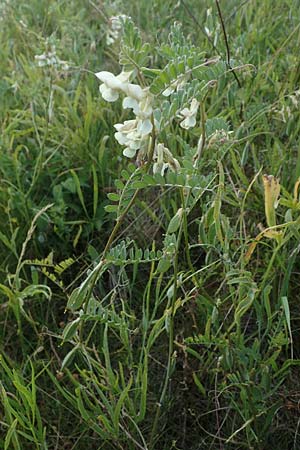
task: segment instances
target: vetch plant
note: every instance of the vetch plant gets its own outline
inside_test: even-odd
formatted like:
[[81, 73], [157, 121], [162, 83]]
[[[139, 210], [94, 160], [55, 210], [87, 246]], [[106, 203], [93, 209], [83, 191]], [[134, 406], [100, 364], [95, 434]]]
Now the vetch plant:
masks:
[[[149, 442], [149, 448], [154, 449], [161, 408], [164, 408], [170, 380], [176, 361], [174, 349], [174, 323], [176, 311], [181, 307], [182, 301], [178, 296], [180, 273], [179, 250], [184, 239], [186, 244], [186, 255], [191, 272], [195, 272], [191, 258], [188, 240], [188, 216], [209, 186], [214, 176], [202, 177], [198, 169], [205, 145], [207, 132], [206, 125], [205, 102], [210, 93], [217, 85], [220, 78], [226, 76], [226, 64], [219, 58], [205, 59], [204, 54], [187, 40], [182, 33], [179, 25], [175, 24], [171, 31], [168, 49], [164, 43], [156, 49], [157, 56], [161, 54], [167, 60], [164, 68], [149, 68], [150, 54], [154, 51], [149, 44], [143, 44], [139, 32], [130, 20], [125, 20], [124, 25], [124, 32], [120, 53], [121, 72], [117, 75], [107, 71], [100, 71], [95, 74], [100, 81], [99, 91], [104, 101], [112, 103], [122, 100], [123, 112], [129, 116], [123, 123], [114, 123], [115, 139], [123, 148], [123, 155], [135, 161], [135, 165], [130, 163], [127, 170], [122, 170], [122, 177], [116, 181], [117, 192], [113, 192], [107, 195], [114, 203], [106, 207], [107, 211], [116, 215], [116, 222], [99, 260], [94, 266], [80, 286], [73, 291], [69, 298], [68, 308], [78, 317], [64, 329], [63, 340], [73, 343], [74, 347], [64, 360], [67, 365], [81, 345], [87, 345], [92, 334], [85, 334], [85, 326], [92, 318], [93, 305], [98, 302], [94, 294], [94, 288], [100, 281], [103, 274], [113, 265], [120, 266], [122, 260], [124, 268], [129, 264], [152, 264], [151, 277], [157, 276], [161, 285], [165, 273], [172, 269], [173, 273], [167, 293], [165, 309], [162, 318], [156, 318], [158, 305], [150, 316], [149, 305], [146, 307], [145, 318], [147, 325], [144, 331], [143, 348], [151, 348], [159, 335], [165, 330], [168, 335], [168, 352], [166, 364], [166, 371], [156, 410]], [[162, 247], [159, 252], [139, 249], [137, 253], [131, 253], [130, 242], [112, 247], [118, 236], [119, 231], [142, 189], [166, 185], [180, 192], [181, 206], [176, 211], [167, 228]], [[198, 143], [196, 147], [179, 158], [175, 151], [173, 136], [178, 134], [183, 143], [192, 129]], [[220, 118], [215, 121], [216, 127], [210, 120], [210, 134], [218, 130]], [[144, 395], [147, 390], [147, 380], [143, 381]], [[142, 359], [148, 365], [148, 355], [143, 355]], [[143, 396], [143, 412], [147, 406]]]

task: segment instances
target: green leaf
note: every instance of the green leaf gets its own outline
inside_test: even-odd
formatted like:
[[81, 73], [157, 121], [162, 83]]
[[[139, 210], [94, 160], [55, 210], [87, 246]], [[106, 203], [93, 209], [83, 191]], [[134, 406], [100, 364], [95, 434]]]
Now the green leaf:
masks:
[[79, 323], [80, 323], [80, 318], [78, 318], [68, 323], [64, 329], [63, 332], [62, 337], [63, 335], [63, 342], [61, 343], [65, 343], [67, 341], [72, 339], [75, 335], [77, 331]]
[[159, 273], [163, 273], [167, 271], [171, 266], [171, 262], [168, 258], [164, 257], [162, 257], [159, 262], [158, 266], [157, 267], [157, 272]]
[[176, 232], [179, 228], [182, 220], [183, 212], [183, 208], [179, 208], [175, 215], [172, 218], [169, 223], [167, 231], [167, 234], [171, 234]]
[[106, 212], [112, 213], [116, 213], [118, 210], [118, 205], [106, 205], [104, 209], [105, 209]]
[[67, 308], [72, 310], [74, 311], [80, 308], [84, 302], [87, 294], [86, 290], [84, 288], [83, 290], [81, 286], [79, 287], [74, 289], [68, 300], [67, 304]]
[[206, 397], [206, 391], [203, 385], [199, 379], [195, 372], [193, 372], [192, 377], [193, 375], [193, 379], [196, 385], [203, 396]]
[[290, 311], [288, 299], [286, 296], [282, 296], [281, 299], [283, 305], [286, 321], [289, 333], [290, 338], [290, 342], [291, 344], [293, 343], [293, 339], [291, 325], [290, 315]]
[[75, 183], [78, 196], [83, 209], [87, 217], [89, 218], [89, 216], [86, 208], [82, 191], [79, 178], [76, 172], [72, 169], [70, 172], [73, 177]]
[[72, 348], [63, 359], [61, 368], [62, 370], [67, 367], [72, 361], [76, 353], [79, 348], [79, 344], [78, 344]]
[[117, 193], [108, 193], [107, 196], [109, 200], [117, 202], [120, 200], [120, 195]]

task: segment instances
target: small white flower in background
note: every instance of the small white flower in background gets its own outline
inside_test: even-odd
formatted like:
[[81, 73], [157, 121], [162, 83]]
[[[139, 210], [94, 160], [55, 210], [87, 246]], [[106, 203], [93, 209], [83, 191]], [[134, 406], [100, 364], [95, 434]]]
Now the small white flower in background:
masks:
[[111, 45], [116, 41], [119, 39], [121, 33], [122, 27], [122, 23], [127, 20], [125, 19], [130, 19], [130, 17], [123, 14], [119, 15], [110, 17], [109, 22], [109, 26], [106, 35], [106, 43], [107, 45]]
[[193, 128], [196, 124], [196, 117], [197, 113], [200, 103], [194, 98], [193, 97], [190, 108], [185, 108], [178, 113], [179, 117], [183, 118], [182, 122], [180, 122], [180, 126], [185, 129]]
[[37, 62], [38, 67], [54, 67], [58, 69], [67, 70], [69, 69], [69, 63], [65, 61], [59, 59], [59, 58], [56, 53], [56, 49], [54, 45], [52, 46], [51, 47], [51, 51], [46, 52], [43, 54], [39, 55], [35, 55], [35, 59]]
[[300, 100], [300, 90], [296, 90], [293, 94], [289, 95], [290, 100], [291, 98], [292, 103], [295, 108], [298, 108]]
[[153, 165], [153, 173], [159, 173], [163, 176], [165, 172], [165, 170], [169, 168], [173, 171], [178, 171], [180, 170], [180, 166], [178, 161], [173, 156], [169, 149], [162, 144], [163, 143], [159, 143], [155, 145], [154, 155], [154, 159], [155, 161]]
[[128, 83], [129, 78], [132, 72], [122, 72], [116, 76], [110, 72], [106, 71], [102, 71], [95, 74], [96, 76], [102, 83], [99, 88], [101, 94], [104, 100], [111, 102], [118, 100], [120, 92], [124, 92], [125, 87]]

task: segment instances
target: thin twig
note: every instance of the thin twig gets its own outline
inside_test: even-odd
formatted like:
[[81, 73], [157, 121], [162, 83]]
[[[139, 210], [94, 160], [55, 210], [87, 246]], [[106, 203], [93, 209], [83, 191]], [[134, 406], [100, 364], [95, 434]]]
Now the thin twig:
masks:
[[225, 44], [227, 57], [227, 64], [231, 70], [238, 84], [239, 88], [241, 88], [241, 84], [239, 79], [236, 74], [234, 70], [231, 66], [230, 61], [231, 57], [230, 56], [230, 50], [227, 35], [225, 26], [221, 10], [219, 2], [219, 0], [215, 0], [216, 6], [217, 8], [220, 21], [222, 30], [224, 37]]
[[190, 9], [185, 2], [185, 0], [181, 0], [181, 2], [184, 7], [189, 15], [195, 23], [202, 33], [206, 38], [209, 42], [214, 50], [215, 51], [219, 54], [217, 55], [221, 55], [219, 51], [215, 46], [212, 39], [209, 37], [202, 26], [196, 18], [194, 14]]

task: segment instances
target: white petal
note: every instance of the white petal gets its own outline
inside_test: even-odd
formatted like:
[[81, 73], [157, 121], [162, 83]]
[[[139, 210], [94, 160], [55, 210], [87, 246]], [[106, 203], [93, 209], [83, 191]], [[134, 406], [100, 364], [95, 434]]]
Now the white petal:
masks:
[[153, 126], [150, 120], [148, 119], [141, 121], [138, 122], [137, 130], [141, 135], [145, 135], [149, 134], [152, 130]]
[[116, 132], [114, 135], [116, 140], [117, 140], [120, 145], [127, 145], [128, 143], [128, 139], [126, 135], [120, 132]]
[[112, 102], [116, 101], [119, 97], [119, 93], [117, 91], [107, 87], [105, 84], [101, 84], [103, 85], [100, 85], [99, 90], [104, 100], [109, 101], [107, 102]]
[[112, 72], [104, 71], [100, 71], [102, 72], [95, 73], [95, 76], [103, 82], [105, 83], [115, 78], [114, 74], [110, 73]]
[[122, 86], [123, 84], [115, 75], [110, 72], [104, 71], [103, 71], [95, 74], [97, 78], [98, 78], [108, 87], [112, 89], [121, 90], [122, 90]]
[[190, 117], [186, 117], [180, 124], [181, 127], [185, 129], [188, 129], [194, 127], [196, 124], [196, 120], [195, 116], [188, 116]]
[[123, 85], [122, 90], [126, 93], [128, 97], [131, 97], [139, 101], [143, 99], [145, 96], [146, 95], [142, 88], [138, 85], [132, 84], [133, 83], [128, 83]]
[[185, 117], [190, 115], [190, 110], [188, 108], [184, 108], [184, 109], [180, 111], [180, 116], [181, 114], [184, 118]]
[[158, 163], [154, 163], [153, 166], [153, 173], [155, 174], [159, 172], [159, 167]]
[[135, 114], [138, 114], [139, 112], [139, 104], [137, 100], [133, 98], [129, 97], [125, 97], [122, 105], [124, 109], [131, 108]]
[[121, 124], [115, 124], [114, 126], [117, 131], [120, 131], [124, 133], [128, 133], [134, 131], [136, 128], [136, 120], [128, 120]]
[[123, 71], [118, 75], [117, 74], [116, 78], [123, 83], [126, 82], [128, 82], [129, 79], [132, 74], [132, 71], [128, 71], [128, 72]]
[[114, 127], [117, 131], [120, 131], [124, 125], [125, 124], [115, 124]]
[[41, 67], [43, 67], [47, 65], [47, 60], [39, 60], [38, 62], [38, 66]]
[[123, 132], [129, 133], [137, 131], [136, 130], [137, 124], [136, 120], [132, 119], [133, 120], [128, 120], [124, 122], [123, 126], [122, 131]]
[[199, 102], [194, 98], [193, 97], [190, 108], [190, 112], [194, 115], [196, 114], [199, 106]]
[[129, 140], [128, 144], [127, 144], [130, 149], [132, 149], [136, 150], [140, 149], [141, 145], [141, 139], [136, 139], [138, 140]]
[[169, 164], [167, 163], [163, 163], [161, 169], [161, 175], [164, 176], [165, 171], [169, 166]]
[[46, 60], [47, 58], [48, 57], [44, 54], [40, 55], [35, 55], [35, 59], [38, 60]]
[[124, 149], [123, 154], [125, 156], [129, 158], [133, 158], [135, 156], [136, 152], [136, 150], [133, 150], [127, 147], [127, 148]]

